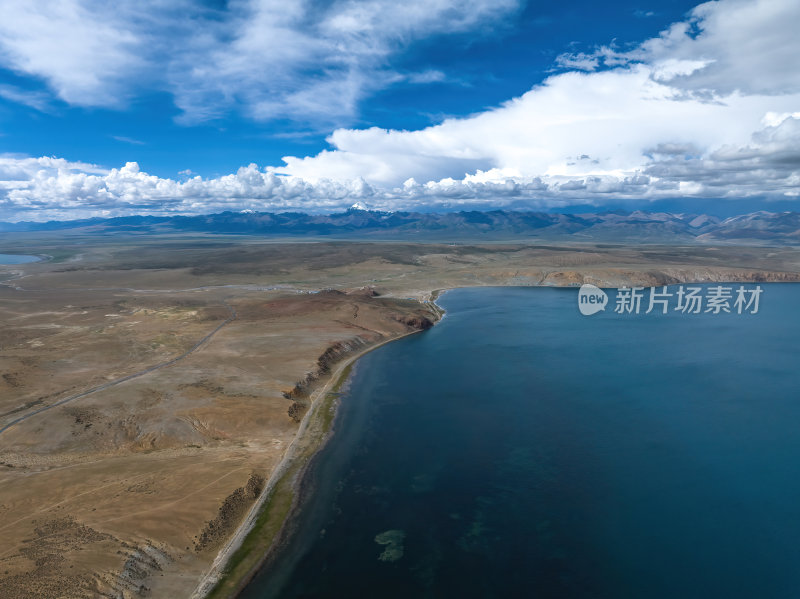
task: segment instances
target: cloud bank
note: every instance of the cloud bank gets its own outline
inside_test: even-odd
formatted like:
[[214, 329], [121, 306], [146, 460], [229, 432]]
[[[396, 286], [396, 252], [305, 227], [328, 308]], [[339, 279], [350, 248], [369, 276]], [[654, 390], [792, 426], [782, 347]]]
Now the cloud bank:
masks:
[[[743, 198], [786, 199], [800, 197], [800, 38], [793, 29], [800, 20], [800, 4], [793, 0], [722, 0], [697, 6], [684, 22], [676, 23], [656, 37], [623, 52], [608, 45], [583, 54], [563, 55], [557, 62], [563, 69], [518, 98], [473, 116], [450, 119], [418, 131], [338, 128], [327, 138], [331, 148], [311, 157], [284, 157], [284, 165], [250, 166], [220, 178], [163, 179], [141, 172], [135, 163], [109, 170], [52, 158], [0, 157], [0, 218], [35, 219], [134, 213], [194, 213], [231, 209], [328, 211], [359, 203], [378, 209], [521, 207], [541, 208], [588, 202], [599, 205], [610, 199]], [[195, 42], [207, 58], [205, 72], [180, 69], [183, 79], [177, 101], [189, 115], [202, 117], [225, 105], [226, 84], [236, 79], [254, 90], [246, 103], [256, 119], [286, 116], [285, 98], [308, 115], [327, 109], [318, 102], [332, 94], [342, 99], [330, 108], [333, 114], [352, 112], [371, 75], [389, 76], [382, 59], [410, 37], [427, 35], [445, 23], [464, 30], [475, 26], [497, 6], [512, 12], [517, 4], [476, 2], [468, 18], [444, 1], [406, 2], [385, 14], [385, 3], [336, 2], [313, 26], [325, 35], [298, 51], [299, 21], [308, 16], [304, 2], [276, 17], [268, 2], [247, 4], [254, 11], [230, 43], [220, 45], [215, 38]], [[329, 76], [288, 84], [306, 64], [328, 50], [341, 43], [341, 52], [330, 57]], [[286, 37], [279, 59], [247, 33], [254, 22]], [[63, 97], [79, 97], [87, 82], [53, 78], [52, 83]], [[273, 59], [289, 66], [274, 69], [274, 87], [259, 87], [255, 73]], [[125, 36], [117, 41], [123, 49], [109, 57], [134, 70], [138, 65], [124, 61]]]

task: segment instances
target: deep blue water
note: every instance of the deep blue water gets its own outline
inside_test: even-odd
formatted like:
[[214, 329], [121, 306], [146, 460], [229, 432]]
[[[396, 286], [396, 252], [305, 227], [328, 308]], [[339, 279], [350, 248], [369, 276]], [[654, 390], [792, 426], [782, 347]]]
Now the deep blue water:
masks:
[[41, 260], [39, 257], [30, 255], [6, 254], [0, 254], [0, 265], [10, 265], [34, 262]]
[[521, 288], [466, 289], [447, 292], [439, 301], [449, 313], [433, 330], [386, 345], [361, 359], [341, 400], [334, 438], [319, 455], [308, 477], [310, 484], [294, 533], [283, 552], [250, 584], [243, 597], [362, 597], [757, 598], [800, 597], [800, 318], [800, 285], [764, 285], [759, 314], [619, 315], [610, 310], [586, 318], [577, 311], [577, 289]]

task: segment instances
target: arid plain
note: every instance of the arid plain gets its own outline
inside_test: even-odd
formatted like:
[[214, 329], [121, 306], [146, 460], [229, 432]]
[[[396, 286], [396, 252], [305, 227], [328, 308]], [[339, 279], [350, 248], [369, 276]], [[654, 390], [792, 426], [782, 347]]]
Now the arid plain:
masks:
[[107, 237], [39, 234], [4, 235], [0, 252], [47, 255], [45, 262], [0, 267], [0, 585], [2, 597], [189, 597], [259, 497], [296, 435], [305, 414], [342, 365], [375, 345], [431, 326], [440, 315], [430, 299], [437, 289], [492, 285], [657, 285], [690, 281], [800, 281], [800, 250], [791, 247], [675, 246], [498, 243], [466, 245], [270, 240], [256, 237], [188, 236]]

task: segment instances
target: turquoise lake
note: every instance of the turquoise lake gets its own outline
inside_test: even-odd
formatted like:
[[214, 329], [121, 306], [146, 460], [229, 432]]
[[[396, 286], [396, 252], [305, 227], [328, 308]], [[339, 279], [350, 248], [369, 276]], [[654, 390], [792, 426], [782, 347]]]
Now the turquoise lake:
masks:
[[333, 439], [317, 456], [305, 480], [302, 506], [283, 549], [263, 568], [242, 595], [247, 598], [479, 597], [584, 598], [783, 598], [800, 596], [800, 301], [800, 284], [764, 285], [758, 314], [615, 314], [611, 308], [589, 317], [578, 313], [576, 289], [530, 288], [487, 288], [452, 290], [439, 298], [447, 317], [433, 329], [386, 345], [360, 359], [341, 398]]

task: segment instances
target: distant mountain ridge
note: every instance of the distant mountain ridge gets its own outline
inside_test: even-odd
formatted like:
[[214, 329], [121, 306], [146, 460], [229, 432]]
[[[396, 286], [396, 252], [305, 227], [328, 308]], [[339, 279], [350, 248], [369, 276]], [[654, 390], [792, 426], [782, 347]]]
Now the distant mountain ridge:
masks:
[[0, 232], [64, 231], [79, 234], [131, 234], [136, 235], [172, 233], [244, 234], [283, 237], [318, 237], [438, 241], [542, 239], [546, 240], [668, 242], [731, 242], [800, 244], [800, 212], [775, 213], [762, 211], [724, 219], [702, 214], [632, 211], [612, 211], [600, 213], [566, 214], [498, 210], [437, 213], [383, 212], [352, 208], [344, 212], [324, 215], [293, 212], [277, 213], [244, 211], [192, 216], [133, 216], [67, 221], [0, 223]]

